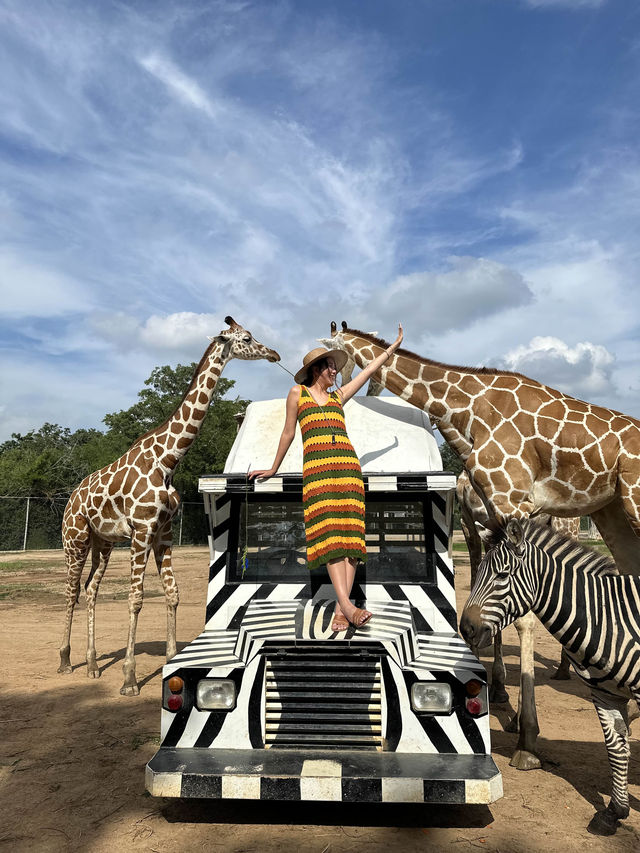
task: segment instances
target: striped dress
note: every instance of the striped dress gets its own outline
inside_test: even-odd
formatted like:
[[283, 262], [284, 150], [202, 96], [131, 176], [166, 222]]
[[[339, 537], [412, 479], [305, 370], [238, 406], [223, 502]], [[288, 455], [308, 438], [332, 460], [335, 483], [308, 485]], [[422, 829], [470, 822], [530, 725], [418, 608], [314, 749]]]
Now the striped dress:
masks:
[[303, 445], [303, 500], [308, 566], [310, 570], [318, 569], [329, 561], [346, 557], [366, 561], [364, 488], [360, 464], [346, 431], [342, 403], [336, 391], [332, 392], [323, 407], [317, 404], [305, 386], [301, 384], [297, 417], [301, 429]]

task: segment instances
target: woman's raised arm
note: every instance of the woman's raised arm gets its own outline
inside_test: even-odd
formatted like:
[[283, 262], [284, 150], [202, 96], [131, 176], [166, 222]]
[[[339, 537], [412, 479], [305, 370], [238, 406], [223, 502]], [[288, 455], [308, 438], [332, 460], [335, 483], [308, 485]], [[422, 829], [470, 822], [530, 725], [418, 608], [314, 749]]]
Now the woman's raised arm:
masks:
[[390, 357], [398, 348], [401, 344], [403, 339], [403, 334], [402, 325], [399, 323], [397, 339], [390, 346], [364, 368], [351, 380], [340, 388], [339, 390], [343, 403], [353, 397], [374, 373], [387, 362]]

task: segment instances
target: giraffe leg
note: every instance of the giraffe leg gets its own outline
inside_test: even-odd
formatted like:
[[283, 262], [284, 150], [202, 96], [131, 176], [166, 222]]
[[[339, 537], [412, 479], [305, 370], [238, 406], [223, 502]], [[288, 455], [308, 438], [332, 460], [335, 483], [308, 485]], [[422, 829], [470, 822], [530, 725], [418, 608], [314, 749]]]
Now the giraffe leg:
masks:
[[587, 828], [590, 833], [600, 835], [612, 835], [616, 832], [619, 820], [626, 818], [629, 814], [628, 771], [630, 752], [626, 714], [627, 702], [601, 693], [592, 689], [592, 697], [603, 731], [605, 743], [612, 774], [612, 793], [610, 802], [605, 809], [595, 814]]
[[508, 702], [509, 698], [505, 685], [506, 677], [506, 672], [503, 659], [502, 640], [502, 632], [498, 631], [494, 638], [494, 658], [492, 668], [492, 675], [490, 693], [489, 697], [491, 702], [500, 703], [504, 703]]
[[531, 612], [513, 622], [520, 637], [520, 664], [521, 668], [520, 687], [520, 693], [518, 707], [518, 716], [519, 738], [516, 750], [509, 764], [521, 770], [539, 769], [542, 765], [536, 753], [536, 742], [539, 731], [535, 701], [534, 648], [534, 636], [536, 621], [535, 616]]
[[161, 579], [167, 607], [167, 624], [166, 661], [171, 660], [175, 655], [177, 650], [176, 637], [176, 613], [179, 602], [179, 591], [172, 568], [172, 534], [171, 519], [167, 519], [155, 539], [153, 547], [156, 564]]
[[135, 641], [138, 617], [143, 603], [143, 593], [144, 573], [151, 549], [151, 543], [154, 533], [146, 528], [142, 530], [133, 530], [131, 540], [131, 586], [128, 599], [129, 613], [129, 628], [127, 644], [123, 666], [124, 681], [119, 693], [123, 695], [139, 695], [139, 688], [136, 677], [135, 650]]
[[95, 644], [95, 606], [100, 583], [108, 564], [114, 544], [101, 539], [94, 535], [92, 539], [92, 568], [86, 583], [85, 588], [87, 607], [87, 676], [91, 678], [99, 678], [101, 673], [97, 663]]
[[[640, 532], [636, 534], [632, 525], [632, 521], [620, 496], [616, 496], [609, 504], [590, 514], [611, 553], [618, 569], [621, 574], [640, 574], [640, 555], [639, 540]], [[628, 503], [629, 511], [634, 508]]]
[[61, 673], [72, 673], [70, 658], [70, 644], [72, 620], [75, 606], [78, 601], [81, 577], [91, 543], [91, 532], [87, 522], [82, 516], [70, 519], [65, 512], [65, 518], [63, 522], [63, 541], [67, 574], [65, 594], [66, 606], [65, 623], [60, 651], [60, 664], [57, 671]]

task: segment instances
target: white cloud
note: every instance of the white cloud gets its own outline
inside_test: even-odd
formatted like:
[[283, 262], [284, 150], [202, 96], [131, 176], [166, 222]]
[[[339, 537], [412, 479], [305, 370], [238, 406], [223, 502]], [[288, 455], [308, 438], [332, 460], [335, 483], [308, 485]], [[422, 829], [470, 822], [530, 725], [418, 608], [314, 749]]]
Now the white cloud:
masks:
[[[451, 269], [445, 272], [422, 272], [398, 277], [387, 287], [378, 291], [371, 299], [371, 310], [367, 316], [369, 324], [376, 322], [375, 315], [397, 317], [406, 323], [414, 325], [414, 334], [427, 331], [444, 333], [452, 329], [466, 328], [478, 320], [499, 314], [509, 309], [526, 306], [533, 298], [529, 286], [518, 272], [486, 258], [455, 257], [450, 259]], [[420, 317], [420, 323], [416, 325], [416, 317]]]
[[152, 53], [139, 59], [140, 65], [151, 74], [161, 81], [180, 101], [213, 117], [217, 111], [210, 99], [197, 82], [186, 75], [168, 58]]
[[14, 431], [23, 434], [33, 429], [39, 429], [44, 422], [57, 423], [72, 430], [83, 427], [100, 427], [105, 414], [131, 405], [135, 402], [138, 391], [150, 370], [137, 377], [130, 364], [113, 360], [86, 363], [42, 360], [35, 354], [31, 357], [4, 352], [3, 357], [3, 377], [1, 398], [5, 402], [0, 412], [0, 441], [6, 441]]
[[3, 295], [0, 301], [0, 316], [13, 319], [29, 317], [57, 317], [70, 313], [82, 313], [90, 309], [93, 299], [86, 288], [72, 277], [36, 261], [29, 260], [10, 250], [0, 250], [0, 289]]
[[612, 373], [615, 360], [612, 354], [603, 346], [586, 341], [577, 343], [572, 347], [557, 337], [535, 336], [528, 344], [517, 347], [504, 355], [502, 361], [505, 368], [529, 376], [574, 396], [590, 399], [612, 391]]
[[139, 340], [143, 347], [152, 350], [167, 350], [175, 352], [186, 352], [198, 347], [204, 350], [208, 344], [207, 337], [216, 335], [220, 330], [220, 318], [205, 314], [198, 314], [191, 312], [181, 312], [165, 316], [151, 315], [139, 329]]

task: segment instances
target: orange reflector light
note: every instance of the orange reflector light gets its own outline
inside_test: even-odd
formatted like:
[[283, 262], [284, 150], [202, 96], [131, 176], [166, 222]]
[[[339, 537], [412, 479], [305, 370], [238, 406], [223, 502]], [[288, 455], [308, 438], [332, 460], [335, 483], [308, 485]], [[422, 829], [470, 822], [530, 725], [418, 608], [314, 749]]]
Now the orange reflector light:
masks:
[[184, 683], [183, 679], [177, 676], [172, 676], [168, 682], [168, 686], [171, 692], [175, 694], [181, 692], [184, 687]]
[[475, 679], [471, 679], [473, 680], [468, 681], [465, 686], [467, 694], [474, 697], [478, 695], [481, 691], [483, 686], [481, 682]]

